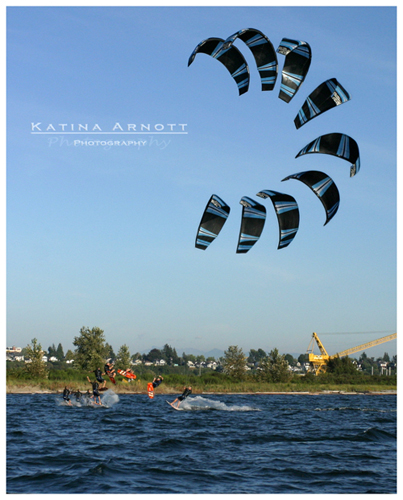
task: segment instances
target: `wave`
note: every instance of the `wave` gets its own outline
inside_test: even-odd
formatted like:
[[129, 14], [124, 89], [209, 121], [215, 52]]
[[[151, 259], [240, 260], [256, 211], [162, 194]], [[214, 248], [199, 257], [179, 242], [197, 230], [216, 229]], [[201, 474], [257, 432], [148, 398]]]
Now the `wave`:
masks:
[[230, 411], [240, 412], [255, 411], [261, 411], [261, 409], [246, 405], [231, 405], [229, 406], [223, 402], [201, 397], [203, 396], [197, 396], [186, 400], [180, 405], [179, 410], [193, 410], [191, 411], [200, 410], [207, 410]]
[[376, 441], [390, 441], [388, 440], [396, 441], [396, 435], [395, 435], [383, 430], [376, 427], [371, 427], [358, 436], [359, 437], [365, 439], [363, 440]]
[[351, 407], [345, 406], [343, 407], [339, 407], [319, 408], [315, 408], [314, 411], [358, 411], [367, 412], [386, 413], [395, 412], [398, 410], [392, 409], [380, 409], [376, 408], [356, 407]]
[[103, 395], [101, 398], [102, 404], [107, 407], [110, 408], [119, 402], [119, 397], [117, 394], [116, 395], [112, 389], [108, 389]]
[[100, 408], [105, 407], [110, 408], [119, 402], [119, 396], [111, 389], [109, 389], [102, 394], [101, 399], [102, 405], [95, 404], [93, 399], [90, 398], [88, 394], [82, 394], [78, 400], [73, 394], [70, 400], [70, 405], [66, 401], [57, 399], [56, 402], [59, 406], [74, 407], [89, 407]]

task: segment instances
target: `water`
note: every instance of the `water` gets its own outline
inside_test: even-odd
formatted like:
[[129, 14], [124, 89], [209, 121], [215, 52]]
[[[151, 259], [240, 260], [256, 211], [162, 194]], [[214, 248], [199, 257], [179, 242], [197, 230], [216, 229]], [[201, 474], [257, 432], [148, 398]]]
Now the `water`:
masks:
[[152, 401], [145, 395], [118, 395], [108, 391], [102, 395], [110, 407], [64, 406], [60, 394], [7, 395], [7, 493], [111, 493], [124, 494], [203, 493], [207, 494], [234, 493], [253, 494], [306, 493], [397, 493], [396, 395], [219, 395], [191, 396], [181, 406], [182, 410], [176, 411], [166, 404], [167, 396], [157, 394]]

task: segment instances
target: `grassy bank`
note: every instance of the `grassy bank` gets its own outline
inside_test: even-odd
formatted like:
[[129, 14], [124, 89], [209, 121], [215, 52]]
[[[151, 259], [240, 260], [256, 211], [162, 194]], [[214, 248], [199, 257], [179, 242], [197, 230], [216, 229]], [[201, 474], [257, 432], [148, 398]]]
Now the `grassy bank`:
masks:
[[[203, 371], [199, 374], [176, 367], [160, 374], [164, 377], [163, 383], [159, 386], [156, 392], [160, 394], [177, 394], [182, 392], [184, 386], [192, 386], [193, 394], [220, 393], [289, 393], [352, 392], [369, 392], [396, 391], [397, 385], [397, 375], [386, 376], [376, 375], [372, 376], [357, 372], [352, 374], [340, 373], [328, 373], [315, 376], [310, 373], [302, 376], [294, 374], [289, 381], [281, 383], [272, 383], [259, 380], [257, 374], [248, 374], [243, 380], [238, 380], [224, 373], [210, 370]], [[93, 379], [94, 373], [71, 368], [55, 369], [48, 370], [47, 378], [32, 378], [24, 367], [9, 363], [6, 373], [7, 387], [7, 393], [32, 393], [36, 392], [61, 393], [66, 385], [72, 390], [79, 390], [85, 392], [92, 388], [88, 381], [87, 376]], [[115, 386], [106, 376], [107, 387], [119, 394], [130, 393], [147, 393], [147, 383], [153, 380], [157, 373], [140, 366], [136, 371], [137, 377], [134, 381], [129, 382], [121, 376], [117, 374]]]
[[[220, 393], [328, 393], [336, 392], [363, 393], [393, 392], [397, 389], [396, 384], [391, 383], [377, 384], [371, 383], [371, 377], [368, 377], [368, 383], [359, 383], [352, 381], [348, 383], [297, 383], [293, 382], [281, 383], [273, 383], [249, 381], [239, 382], [208, 383], [178, 382], [170, 381], [167, 376], [155, 392], [159, 394], [177, 394], [182, 392], [185, 383], [192, 385], [193, 394]], [[64, 382], [53, 380], [28, 380], [8, 379], [7, 384], [7, 393], [61, 393], [66, 385], [73, 390], [84, 392], [91, 388], [90, 384], [84, 381]], [[107, 386], [117, 394], [146, 393], [148, 380], [140, 380], [129, 382], [120, 380], [114, 385], [108, 381]]]

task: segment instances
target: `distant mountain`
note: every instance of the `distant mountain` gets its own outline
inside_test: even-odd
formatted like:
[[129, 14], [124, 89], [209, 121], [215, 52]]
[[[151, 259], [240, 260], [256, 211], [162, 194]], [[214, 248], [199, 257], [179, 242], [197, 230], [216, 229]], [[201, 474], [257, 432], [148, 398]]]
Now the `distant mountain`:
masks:
[[180, 349], [176, 349], [177, 353], [181, 356], [183, 352], [186, 354], [192, 354], [197, 356], [200, 355], [204, 355], [206, 359], [207, 358], [209, 357], [213, 357], [217, 359], [224, 356], [224, 351], [216, 348], [212, 349], [208, 351], [203, 351], [198, 349], [192, 348], [182, 348]]
[[206, 358], [211, 357], [215, 357], [213, 358], [217, 359], [221, 357], [224, 357], [224, 351], [223, 351], [219, 349], [215, 348], [209, 351], [204, 354]]

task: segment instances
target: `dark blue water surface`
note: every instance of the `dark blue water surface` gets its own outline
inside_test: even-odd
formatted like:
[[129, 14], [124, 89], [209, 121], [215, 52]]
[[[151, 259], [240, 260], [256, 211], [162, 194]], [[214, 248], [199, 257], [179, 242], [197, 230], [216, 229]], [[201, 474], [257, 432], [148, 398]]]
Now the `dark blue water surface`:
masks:
[[205, 493], [261, 493], [397, 493], [396, 395], [214, 395], [192, 396], [183, 403], [183, 411], [174, 411], [166, 402], [167, 396], [157, 395], [152, 401], [145, 395], [118, 395], [108, 390], [102, 397], [109, 407], [63, 406], [60, 395], [39, 394], [27, 395], [15, 394], [7, 395], [7, 493], [116, 493], [120, 494]]

